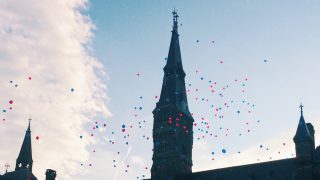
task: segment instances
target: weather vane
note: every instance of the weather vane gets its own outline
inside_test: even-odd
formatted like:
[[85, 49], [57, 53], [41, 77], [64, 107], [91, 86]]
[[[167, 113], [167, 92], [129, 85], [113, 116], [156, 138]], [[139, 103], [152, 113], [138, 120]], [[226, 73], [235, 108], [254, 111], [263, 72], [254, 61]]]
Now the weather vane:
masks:
[[11, 166], [7, 163], [5, 163], [6, 173], [8, 172], [8, 168]]

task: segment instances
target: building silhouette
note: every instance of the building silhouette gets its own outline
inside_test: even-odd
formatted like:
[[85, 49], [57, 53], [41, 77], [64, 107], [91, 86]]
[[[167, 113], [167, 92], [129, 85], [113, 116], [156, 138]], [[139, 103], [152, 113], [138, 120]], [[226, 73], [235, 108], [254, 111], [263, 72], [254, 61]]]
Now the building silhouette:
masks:
[[[16, 158], [16, 163], [15, 170], [11, 172], [6, 172], [5, 174], [1, 175], [0, 176], [0, 180], [37, 180], [37, 177], [33, 174], [32, 169], [33, 163], [31, 141], [31, 130], [30, 126], [31, 120], [30, 118], [28, 126], [22, 145], [17, 160]], [[56, 176], [56, 172], [54, 170], [48, 169], [46, 172], [46, 180], [54, 180]]]
[[314, 129], [311, 123], [306, 123], [303, 116], [303, 105], [300, 106], [301, 114], [296, 133], [293, 139], [295, 144], [296, 153], [296, 157], [292, 158], [273, 161], [246, 165], [211, 170], [199, 172], [192, 172], [193, 119], [188, 107], [185, 83], [185, 73], [183, 69], [179, 42], [178, 25], [178, 16], [176, 10], [173, 13], [173, 28], [169, 51], [166, 64], [164, 68], [164, 75], [162, 88], [160, 97], [155, 109], [153, 111], [154, 118], [153, 133], [153, 162], [151, 170], [151, 179], [154, 180], [320, 180], [320, 147], [315, 148]]

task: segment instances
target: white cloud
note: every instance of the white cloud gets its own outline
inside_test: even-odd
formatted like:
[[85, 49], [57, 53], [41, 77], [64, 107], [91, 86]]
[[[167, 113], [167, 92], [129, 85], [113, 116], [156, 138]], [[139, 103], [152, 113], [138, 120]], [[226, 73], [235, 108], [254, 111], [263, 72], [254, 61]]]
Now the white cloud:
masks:
[[[213, 161], [209, 155], [210, 153], [210, 145], [205, 141], [196, 141], [194, 146], [198, 147], [193, 156], [194, 163], [193, 170], [194, 172], [207, 170], [216, 169], [227, 167], [237, 166], [247, 164], [259, 163], [268, 161], [272, 161], [282, 159], [295, 157], [295, 145], [293, 141], [293, 138], [296, 132], [296, 128], [294, 128], [282, 133], [278, 133], [274, 134], [270, 133], [270, 137], [268, 139], [260, 140], [260, 143], [252, 144], [244, 150], [239, 153], [241, 154], [236, 153], [225, 155], [227, 156], [218, 153], [211, 157], [215, 157]], [[310, 119], [315, 129], [315, 136], [316, 146], [319, 146], [319, 141], [316, 137], [317, 133], [317, 129], [319, 129], [320, 125], [318, 120], [319, 118], [314, 117]], [[307, 117], [307, 122], [310, 122], [308, 118]], [[259, 146], [262, 145], [262, 148]], [[298, 126], [298, 119], [297, 124]]]
[[[106, 117], [110, 115], [105, 103], [107, 99], [105, 86], [102, 78], [106, 75], [103, 67], [88, 51], [94, 26], [86, 15], [81, 13], [87, 6], [87, 0], [45, 0], [41, 1], [33, 0], [2, 0], [0, 6], [0, 110], [7, 109], [6, 113], [1, 112], [0, 117], [7, 120], [0, 122], [0, 144], [7, 149], [0, 152], [0, 163], [4, 164], [7, 160], [13, 170], [27, 125], [29, 114], [32, 114], [33, 157], [34, 161], [33, 172], [40, 179], [44, 179], [45, 169], [50, 168], [57, 170], [59, 179], [72, 179], [73, 175], [83, 172], [79, 164], [89, 159], [89, 154], [85, 147], [94, 141], [83, 129], [84, 124], [91, 121], [97, 115]], [[12, 104], [13, 110], [8, 110], [10, 98], [15, 102]], [[41, 137], [38, 141], [34, 139], [37, 136]], [[33, 80], [28, 80], [29, 75]], [[70, 89], [74, 87], [74, 93]], [[78, 138], [83, 135], [83, 139]]]

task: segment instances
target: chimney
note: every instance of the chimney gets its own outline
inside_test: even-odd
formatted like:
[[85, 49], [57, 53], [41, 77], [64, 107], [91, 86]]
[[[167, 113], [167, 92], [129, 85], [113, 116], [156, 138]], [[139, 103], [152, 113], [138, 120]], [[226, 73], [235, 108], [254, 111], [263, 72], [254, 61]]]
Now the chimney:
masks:
[[56, 171], [55, 171], [51, 169], [47, 169], [45, 175], [46, 173], [46, 180], [55, 180], [56, 176]]

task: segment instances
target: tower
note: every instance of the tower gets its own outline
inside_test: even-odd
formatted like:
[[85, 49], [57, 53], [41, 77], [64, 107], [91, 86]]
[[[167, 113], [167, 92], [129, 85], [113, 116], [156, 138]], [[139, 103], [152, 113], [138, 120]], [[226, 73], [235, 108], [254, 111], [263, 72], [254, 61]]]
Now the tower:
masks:
[[46, 180], [55, 180], [56, 176], [56, 171], [55, 171], [51, 169], [47, 169], [45, 174], [46, 176]]
[[189, 110], [188, 105], [185, 84], [185, 77], [186, 75], [183, 69], [179, 42], [178, 25], [178, 15], [175, 10], [173, 13], [173, 27], [172, 34], [168, 56], [166, 64], [164, 68], [164, 75], [161, 93], [159, 100], [156, 105], [156, 107], [153, 111], [154, 122], [153, 129], [153, 164], [151, 170], [151, 178], [154, 180], [166, 180], [192, 173], [192, 156], [193, 134], [193, 118]]
[[15, 171], [17, 171], [21, 169], [28, 169], [31, 173], [32, 171], [32, 166], [33, 162], [32, 157], [31, 140], [31, 132], [30, 127], [31, 117], [29, 120], [29, 124], [25, 135], [21, 149], [18, 157], [16, 161], [16, 164]]
[[298, 180], [304, 180], [308, 179], [312, 180], [312, 156], [315, 149], [314, 142], [314, 131], [313, 127], [311, 123], [306, 124], [303, 115], [303, 107], [301, 104], [300, 107], [301, 114], [297, 130], [295, 135], [293, 139], [295, 144], [296, 153], [295, 174], [295, 179]]

